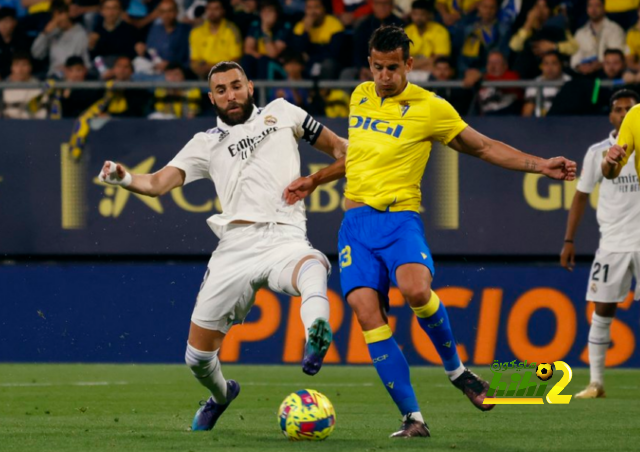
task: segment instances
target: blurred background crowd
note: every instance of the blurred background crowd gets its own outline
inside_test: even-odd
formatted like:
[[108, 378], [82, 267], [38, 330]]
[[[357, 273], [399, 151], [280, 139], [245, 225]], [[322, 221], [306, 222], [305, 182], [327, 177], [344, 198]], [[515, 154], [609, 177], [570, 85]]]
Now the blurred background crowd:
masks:
[[[367, 43], [373, 31], [383, 24], [403, 26], [413, 42], [411, 53], [415, 60], [410, 80], [416, 83], [459, 80], [461, 87], [433, 89], [452, 103], [461, 114], [544, 116], [548, 114], [596, 114], [606, 112], [609, 88], [601, 87], [602, 79], [632, 86], [640, 81], [640, 0], [261, 0], [109, 0], [0, 0], [0, 81], [10, 82], [11, 89], [2, 90], [2, 117], [11, 118], [76, 117], [105, 96], [105, 91], [82, 89], [55, 89], [55, 81], [113, 80], [118, 81], [166, 81], [205, 80], [210, 67], [221, 60], [239, 61], [252, 80], [372, 80], [367, 61]], [[206, 90], [159, 88], [110, 90], [105, 113], [114, 116], [165, 118], [185, 118], [214, 114], [206, 105]], [[284, 88], [269, 89], [268, 101], [279, 96], [319, 116], [340, 117], [348, 116], [349, 90], [326, 88], [296, 88], [294, 83]], [[537, 89], [483, 87], [482, 81], [539, 80], [564, 82], [564, 86], [545, 87], [536, 104]], [[45, 89], [20, 89], [19, 83], [51, 80]]]

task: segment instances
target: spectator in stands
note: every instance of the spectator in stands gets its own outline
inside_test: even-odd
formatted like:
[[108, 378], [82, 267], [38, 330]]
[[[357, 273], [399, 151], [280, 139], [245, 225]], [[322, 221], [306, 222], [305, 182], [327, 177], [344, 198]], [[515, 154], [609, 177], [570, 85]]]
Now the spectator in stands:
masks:
[[371, 3], [366, 0], [332, 0], [333, 13], [341, 22], [345, 28], [353, 28], [364, 18], [372, 13]]
[[10, 9], [14, 10], [15, 16], [16, 18], [20, 18], [24, 17], [27, 13], [27, 9], [22, 5], [22, 0], [0, 0], [0, 9]]
[[[255, 21], [260, 20], [260, 16], [259, 12], [262, 6], [261, 4], [259, 5], [257, 0], [241, 0], [233, 15], [233, 20], [240, 31], [243, 39], [247, 38], [250, 28]], [[279, 0], [278, 5], [281, 9]]]
[[637, 0], [605, 0], [605, 11], [609, 19], [610, 19], [619, 24], [622, 28], [626, 30], [632, 27], [637, 21], [636, 11], [639, 7]]
[[[505, 88], [483, 87], [478, 90], [478, 109], [481, 115], [516, 115], [520, 113], [520, 105], [521, 93], [520, 89], [514, 88]], [[499, 50], [493, 50], [488, 54], [486, 72], [483, 77], [485, 81], [496, 81], [519, 80], [519, 75], [514, 71], [510, 70], [505, 56]], [[468, 71], [477, 71], [477, 69], [471, 69]]]
[[[170, 88], [156, 88], [154, 95], [154, 112], [148, 117], [151, 119], [165, 119], [186, 118], [190, 119], [195, 117], [200, 113], [201, 91], [197, 88], [188, 89]], [[184, 69], [180, 64], [174, 63], [170, 63], [166, 68], [164, 72], [165, 81], [178, 83], [185, 81], [185, 74]]]
[[178, 22], [178, 7], [174, 0], [162, 0], [157, 9], [160, 16], [160, 20], [152, 25], [147, 38], [145, 51], [149, 54], [154, 65], [154, 69], [158, 72], [163, 72], [170, 63], [177, 63], [187, 67], [189, 66], [189, 35], [191, 30], [189, 25]]
[[532, 78], [539, 73], [539, 58], [544, 54], [550, 51], [558, 51], [564, 56], [570, 56], [578, 50], [578, 45], [570, 32], [564, 7], [556, 7], [557, 13], [552, 16], [551, 2], [556, 0], [537, 0], [536, 4], [528, 12], [526, 22], [512, 37], [509, 44], [510, 49], [517, 54], [514, 68], [524, 79]]
[[31, 47], [31, 52], [34, 57], [41, 60], [48, 57], [49, 63], [49, 68], [47, 72], [47, 77], [53, 77], [62, 78], [65, 64], [68, 58], [72, 56], [80, 56], [88, 68], [90, 64], [88, 49], [88, 37], [86, 32], [81, 25], [73, 22], [69, 13], [69, 6], [65, 3], [54, 3], [51, 8], [52, 19], [38, 36]]
[[[52, 0], [21, 0], [22, 6], [26, 9], [26, 14], [19, 19], [19, 27], [27, 41], [29, 48], [38, 35], [46, 26], [49, 23], [51, 16], [49, 11]], [[33, 66], [37, 69], [37, 64]], [[60, 2], [64, 0], [56, 0]]]
[[[59, 89], [54, 93], [60, 102], [63, 118], [75, 118], [79, 116], [89, 107], [103, 96], [102, 90], [88, 89]], [[64, 81], [69, 82], [81, 82], [86, 80], [87, 72], [87, 68], [83, 59], [78, 56], [71, 56], [66, 60], [63, 71], [64, 73]]]
[[282, 19], [282, 11], [278, 0], [266, 0], [261, 4], [259, 19], [252, 24], [244, 43], [244, 55], [242, 59], [242, 65], [249, 79], [272, 79], [273, 67], [278, 65], [277, 60], [285, 50], [289, 40], [290, 30], [288, 26]]
[[92, 30], [94, 25], [95, 19], [98, 15], [100, 10], [100, 0], [71, 0], [69, 4], [69, 11], [72, 19], [80, 21], [86, 30]]
[[587, 7], [587, 13], [589, 20], [584, 26], [577, 30], [575, 37], [579, 47], [577, 52], [571, 57], [571, 67], [576, 71], [584, 75], [592, 75], [601, 69], [604, 56], [605, 49], [617, 49], [624, 50], [625, 44], [625, 34], [623, 29], [616, 23], [605, 17], [604, 4], [604, 0], [588, 0]]
[[190, 35], [191, 69], [201, 80], [206, 78], [211, 67], [221, 61], [238, 61], [242, 55], [242, 41], [240, 33], [236, 26], [226, 18], [226, 10], [223, 0], [208, 0], [205, 12], [205, 22], [200, 26], [192, 30]]
[[509, 54], [508, 40], [510, 36], [509, 31], [509, 26], [498, 21], [498, 0], [480, 0], [477, 7], [477, 18], [473, 22], [461, 29], [461, 34], [457, 41], [463, 43], [458, 58], [458, 73], [463, 74], [470, 68], [474, 68], [482, 70], [485, 66], [488, 53], [490, 50], [497, 49], [505, 55]]
[[627, 69], [624, 55], [622, 51], [618, 49], [607, 49], [604, 53], [602, 68], [596, 75], [599, 78], [610, 80], [622, 80]]
[[6, 78], [11, 71], [11, 64], [13, 56], [16, 52], [26, 50], [27, 46], [26, 41], [16, 29], [18, 22], [16, 18], [16, 12], [14, 9], [2, 7], [0, 10], [0, 79]]
[[[100, 17], [97, 24], [89, 37], [89, 49], [93, 58], [100, 57], [106, 67], [111, 67], [116, 58], [121, 55], [125, 55], [133, 58], [135, 54], [134, 48], [139, 36], [137, 29], [123, 20], [123, 13], [120, 0], [101, 0], [100, 13]], [[105, 79], [113, 77], [112, 70], [106, 70], [100, 74]]]
[[339, 70], [337, 57], [340, 53], [344, 37], [344, 28], [342, 24], [335, 16], [327, 14], [322, 0], [306, 0], [305, 14], [302, 20], [296, 24], [293, 30], [292, 46], [295, 51], [302, 54], [305, 58], [309, 74], [313, 77], [320, 77], [330, 79], [338, 78]]
[[[528, 117], [532, 116], [541, 117], [545, 116], [550, 109], [555, 97], [562, 87], [546, 87], [542, 88], [542, 104], [539, 109], [536, 109], [536, 102], [539, 88], [531, 87], [526, 89], [525, 94], [525, 99], [522, 111], [522, 116]], [[535, 79], [537, 81], [568, 81], [572, 78], [563, 72], [563, 65], [561, 55], [557, 52], [550, 52], [542, 56], [541, 65], [542, 74]]]
[[[473, 95], [471, 90], [460, 88], [433, 88], [432, 91], [449, 102], [461, 115], [465, 115], [469, 110]], [[449, 58], [445, 57], [437, 57], [434, 62], [432, 70], [429, 77], [429, 81], [453, 81], [455, 78], [455, 70]]]
[[[116, 117], [142, 117], [146, 115], [150, 98], [149, 93], [143, 89], [113, 89], [112, 96], [106, 111], [108, 115]], [[114, 81], [119, 82], [126, 82], [131, 81], [133, 73], [132, 59], [127, 56], [121, 56], [116, 59], [113, 69]]]
[[158, 9], [157, 10], [158, 0], [127, 0], [127, 3], [122, 5], [125, 9], [125, 20], [137, 29], [141, 29], [140, 35], [143, 40], [148, 33], [150, 24], [160, 17]]
[[393, 14], [393, 0], [372, 0], [373, 14], [365, 18], [358, 26], [355, 31], [353, 51], [353, 59], [355, 62], [356, 74], [351, 71], [347, 72], [342, 78], [358, 78], [361, 80], [373, 80], [367, 59], [369, 54], [368, 43], [371, 36], [376, 29], [383, 25], [396, 25], [402, 27], [405, 25], [402, 20]]
[[410, 49], [410, 53], [414, 60], [412, 74], [417, 71], [429, 72], [432, 68], [434, 59], [439, 56], [449, 56], [451, 52], [451, 42], [449, 33], [445, 27], [433, 20], [433, 0], [415, 0], [412, 4], [410, 17], [413, 23], [405, 28], [406, 33], [412, 42]]
[[443, 23], [446, 27], [450, 28], [456, 25], [465, 16], [469, 16], [476, 11], [479, 1], [480, 0], [436, 0], [436, 8], [440, 15]]
[[[288, 87], [286, 88], [278, 88], [270, 90], [269, 99], [283, 98], [289, 102], [302, 108], [307, 108], [309, 98], [309, 94], [308, 90], [303, 88]], [[305, 68], [303, 56], [293, 51], [288, 51], [283, 54], [283, 68], [287, 75], [287, 80], [292, 81], [301, 81], [304, 79], [303, 75]]]
[[18, 86], [22, 83], [33, 83], [39, 81], [31, 75], [33, 68], [29, 54], [25, 52], [16, 52], [13, 56], [11, 64], [11, 71], [6, 81], [12, 83], [16, 83], [16, 88], [4, 89], [2, 92], [4, 109], [1, 117], [13, 119], [44, 119], [47, 115], [47, 111], [44, 107], [45, 101], [42, 97], [44, 92], [40, 89], [36, 88], [23, 89]]
[[628, 30], [626, 37], [626, 54], [627, 66], [632, 70], [636, 72], [640, 71], [640, 6], [637, 11], [637, 21], [635, 25]]

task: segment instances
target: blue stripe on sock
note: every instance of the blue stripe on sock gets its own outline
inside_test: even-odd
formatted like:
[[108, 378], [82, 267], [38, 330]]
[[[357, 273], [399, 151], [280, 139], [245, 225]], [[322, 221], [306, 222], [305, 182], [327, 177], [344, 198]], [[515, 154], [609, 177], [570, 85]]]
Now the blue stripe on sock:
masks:
[[427, 318], [422, 318], [418, 317], [418, 322], [422, 328], [428, 335], [442, 360], [445, 370], [450, 371], [456, 370], [461, 364], [457, 351], [456, 344], [450, 324], [446, 309], [443, 303], [441, 302], [438, 309], [435, 314]]
[[419, 412], [418, 403], [410, 381], [410, 373], [408, 364], [405, 358], [393, 337], [385, 340], [368, 344], [369, 353], [380, 378], [394, 401], [398, 407], [402, 415], [412, 412]]

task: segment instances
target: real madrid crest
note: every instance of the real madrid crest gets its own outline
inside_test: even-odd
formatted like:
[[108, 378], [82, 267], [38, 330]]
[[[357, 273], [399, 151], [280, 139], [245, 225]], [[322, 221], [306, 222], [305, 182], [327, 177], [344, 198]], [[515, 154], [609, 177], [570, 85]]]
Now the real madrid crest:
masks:
[[268, 126], [272, 126], [276, 124], [277, 122], [277, 118], [271, 115], [267, 115], [264, 120], [264, 124]]

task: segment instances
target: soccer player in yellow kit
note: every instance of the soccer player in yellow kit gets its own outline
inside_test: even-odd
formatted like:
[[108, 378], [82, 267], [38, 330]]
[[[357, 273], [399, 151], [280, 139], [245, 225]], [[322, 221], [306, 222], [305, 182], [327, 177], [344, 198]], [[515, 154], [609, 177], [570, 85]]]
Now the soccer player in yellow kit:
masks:
[[[421, 197], [420, 184], [434, 139], [448, 145], [457, 151], [478, 157], [490, 163], [512, 170], [543, 174], [558, 180], [575, 180], [576, 164], [562, 157], [544, 159], [523, 153], [507, 145], [484, 136], [467, 125], [447, 101], [406, 81], [414, 60], [409, 55], [410, 41], [402, 28], [391, 26], [377, 29], [369, 43], [369, 64], [375, 80], [359, 85], [352, 94], [349, 123], [349, 143], [346, 159], [346, 214], [339, 233], [340, 273], [343, 294], [356, 315], [364, 334], [373, 363], [383, 383], [403, 416], [402, 427], [392, 437], [428, 437], [430, 433], [422, 415], [411, 383], [407, 361], [394, 339], [386, 317], [390, 282], [396, 284], [440, 355], [449, 379], [482, 411], [490, 410], [494, 405], [483, 405], [489, 385], [463, 366], [460, 360], [445, 307], [431, 287], [434, 270], [432, 255], [427, 245], [419, 212]], [[311, 193], [318, 185], [341, 177], [345, 170], [342, 159], [320, 172], [292, 182], [283, 194], [288, 203], [295, 203]]]
[[[618, 177], [622, 169], [628, 161], [630, 155], [640, 147], [640, 103], [631, 109], [625, 117], [619, 132], [616, 145], [612, 146], [604, 157], [602, 163], [602, 171], [605, 178], [612, 179]], [[640, 178], [640, 152], [635, 152], [635, 164], [636, 172]]]

